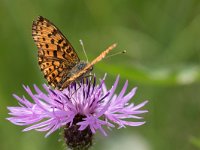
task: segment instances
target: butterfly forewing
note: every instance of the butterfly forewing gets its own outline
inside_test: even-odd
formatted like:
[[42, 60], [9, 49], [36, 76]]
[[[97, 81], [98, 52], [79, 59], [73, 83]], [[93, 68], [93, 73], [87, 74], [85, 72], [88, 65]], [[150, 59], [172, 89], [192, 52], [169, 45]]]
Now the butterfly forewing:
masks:
[[40, 16], [37, 20], [33, 22], [32, 29], [32, 35], [35, 42], [38, 48], [38, 59], [39, 65], [43, 73], [49, 84], [55, 87], [56, 87], [63, 77], [63, 76], [67, 76], [69, 72], [76, 64], [80, 62], [80, 60], [74, 49], [67, 39], [64, 36], [55, 25], [54, 25], [48, 20]]

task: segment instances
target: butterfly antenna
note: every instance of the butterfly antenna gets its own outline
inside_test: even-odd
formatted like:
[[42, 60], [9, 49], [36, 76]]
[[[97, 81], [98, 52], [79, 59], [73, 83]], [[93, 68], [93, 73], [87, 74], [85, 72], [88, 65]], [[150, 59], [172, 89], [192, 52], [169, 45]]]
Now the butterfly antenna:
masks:
[[84, 46], [83, 41], [81, 39], [79, 40], [81, 45], [86, 58], [88, 64], [88, 59]]
[[127, 52], [128, 51], [124, 50], [123, 51], [115, 53], [116, 54], [112, 54], [105, 57], [105, 58], [109, 58], [116, 55], [123, 54]]

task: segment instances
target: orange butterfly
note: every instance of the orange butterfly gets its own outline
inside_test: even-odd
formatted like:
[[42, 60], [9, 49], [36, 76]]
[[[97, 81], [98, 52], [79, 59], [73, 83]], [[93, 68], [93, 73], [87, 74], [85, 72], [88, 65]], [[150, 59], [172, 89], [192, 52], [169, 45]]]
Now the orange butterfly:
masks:
[[32, 28], [32, 35], [35, 42], [38, 48], [38, 62], [42, 72], [50, 85], [58, 89], [62, 90], [70, 85], [72, 82], [77, 81], [87, 76], [89, 72], [93, 69], [93, 65], [103, 59], [106, 55], [108, 53], [115, 47], [116, 47], [116, 44], [114, 44], [109, 47], [104, 51], [95, 59], [90, 63], [84, 61], [80, 61], [79, 57], [70, 43], [54, 24], [45, 18], [44, 19], [41, 15], [36, 19], [38, 20], [33, 21]]

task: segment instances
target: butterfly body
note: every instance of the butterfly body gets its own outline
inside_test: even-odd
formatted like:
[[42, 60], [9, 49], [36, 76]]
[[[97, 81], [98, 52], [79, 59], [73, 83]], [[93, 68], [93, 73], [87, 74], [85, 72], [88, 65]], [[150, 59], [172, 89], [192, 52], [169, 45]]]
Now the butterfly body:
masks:
[[72, 82], [77, 81], [83, 78], [88, 75], [89, 71], [90, 73], [93, 68], [93, 65], [105, 57], [106, 54], [113, 49], [116, 45], [116, 44], [111, 45], [109, 48], [104, 51], [95, 59], [90, 63], [89, 62], [81, 61], [80, 60], [76, 52], [70, 43], [55, 25], [45, 18], [39, 15], [38, 19], [33, 22], [32, 27], [32, 35], [35, 43], [36, 43], [38, 50], [38, 61], [40, 68], [44, 75], [50, 85], [58, 89], [62, 90], [70, 85]]
[[[88, 63], [84, 61], [81, 61], [75, 65], [68, 73], [67, 75], [63, 76], [63, 77], [59, 83], [57, 84], [57, 88], [60, 89], [62, 89], [62, 85], [70, 78], [72, 77], [80, 71], [84, 69], [88, 64]], [[89, 74], [93, 69], [92, 65], [86, 72], [76, 79], [76, 81], [78, 81], [85, 77], [86, 76], [90, 75]], [[68, 86], [67, 84], [66, 87]]]

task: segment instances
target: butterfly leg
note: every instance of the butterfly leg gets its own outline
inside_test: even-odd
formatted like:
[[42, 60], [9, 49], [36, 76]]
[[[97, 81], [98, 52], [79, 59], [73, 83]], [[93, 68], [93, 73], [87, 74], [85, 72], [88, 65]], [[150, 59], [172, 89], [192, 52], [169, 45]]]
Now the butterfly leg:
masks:
[[[72, 95], [76, 92], [81, 88], [81, 85], [84, 86], [82, 85], [87, 84], [87, 78], [91, 77], [89, 80], [90, 83], [89, 84], [94, 80], [94, 75], [93, 74], [89, 74], [91, 75], [84, 76], [82, 80], [83, 81], [76, 81], [76, 83], [77, 83], [79, 87], [72, 93]], [[81, 84], [81, 82], [82, 82], [82, 83]]]
[[73, 96], [81, 87], [81, 83], [77, 81], [76, 83], [80, 86], [70, 95]]

